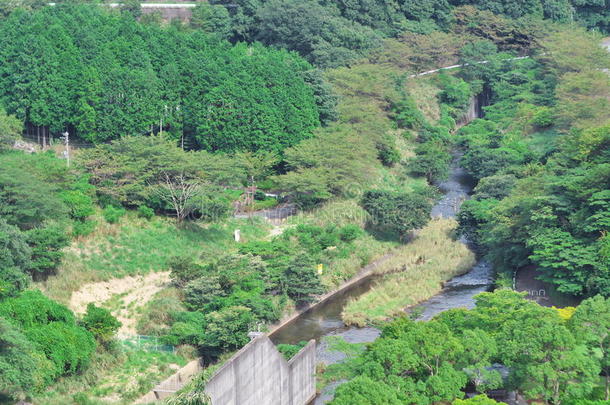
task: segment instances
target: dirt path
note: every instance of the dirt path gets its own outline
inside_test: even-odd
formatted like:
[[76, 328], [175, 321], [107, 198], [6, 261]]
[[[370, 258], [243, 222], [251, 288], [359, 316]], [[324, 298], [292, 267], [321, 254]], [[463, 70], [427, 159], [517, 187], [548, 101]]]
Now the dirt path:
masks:
[[136, 334], [137, 310], [145, 304], [160, 290], [169, 285], [170, 280], [169, 276], [170, 272], [156, 272], [145, 276], [127, 277], [101, 282], [87, 284], [72, 294], [70, 301], [70, 308], [77, 313], [84, 313], [89, 302], [110, 309], [122, 324], [118, 334], [123, 336]]

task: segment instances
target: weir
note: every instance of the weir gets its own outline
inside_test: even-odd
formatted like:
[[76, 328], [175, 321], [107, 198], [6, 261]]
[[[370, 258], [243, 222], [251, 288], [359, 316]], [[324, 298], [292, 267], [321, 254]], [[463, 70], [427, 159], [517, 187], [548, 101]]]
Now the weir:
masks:
[[213, 405], [305, 405], [312, 401], [316, 395], [315, 378], [316, 357], [315, 340], [311, 341], [287, 362], [266, 334], [261, 333], [239, 351], [218, 370], [207, 383], [205, 391], [209, 395]]

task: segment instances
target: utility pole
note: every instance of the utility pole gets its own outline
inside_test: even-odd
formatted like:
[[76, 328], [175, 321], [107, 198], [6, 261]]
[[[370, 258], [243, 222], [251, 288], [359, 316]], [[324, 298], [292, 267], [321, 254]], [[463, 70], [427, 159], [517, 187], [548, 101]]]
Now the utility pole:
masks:
[[63, 137], [65, 141], [65, 150], [67, 162], [67, 167], [71, 166], [70, 165], [70, 158], [69, 139], [69, 135], [68, 131], [67, 131], [63, 133]]

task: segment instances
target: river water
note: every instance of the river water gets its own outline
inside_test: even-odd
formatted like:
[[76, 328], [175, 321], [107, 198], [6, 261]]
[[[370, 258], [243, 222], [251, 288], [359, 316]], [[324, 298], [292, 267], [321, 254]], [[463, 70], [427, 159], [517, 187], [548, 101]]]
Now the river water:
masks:
[[[341, 313], [346, 303], [351, 299], [359, 296], [368, 291], [377, 280], [371, 277], [334, 297], [305, 313], [273, 334], [271, 338], [274, 343], [287, 343], [292, 344], [313, 339], [317, 340], [317, 351], [318, 361], [328, 364], [339, 362], [345, 357], [342, 353], [330, 350], [324, 338], [331, 336], [339, 336], [351, 343], [364, 343], [373, 341], [381, 334], [378, 329], [371, 327], [361, 328], [343, 325]], [[470, 308], [474, 306], [473, 296], [490, 289], [492, 282], [492, 270], [488, 263], [479, 260], [468, 273], [454, 278], [446, 283], [443, 291], [415, 307], [421, 312], [419, 319], [428, 320], [437, 314], [448, 309], [461, 307]], [[432, 217], [455, 217], [462, 202], [466, 200], [472, 189], [472, 181], [459, 165], [460, 155], [455, 155], [451, 166], [449, 179], [437, 185], [444, 194], [431, 211]], [[334, 385], [327, 388], [315, 401], [315, 405], [321, 405], [332, 399]]]

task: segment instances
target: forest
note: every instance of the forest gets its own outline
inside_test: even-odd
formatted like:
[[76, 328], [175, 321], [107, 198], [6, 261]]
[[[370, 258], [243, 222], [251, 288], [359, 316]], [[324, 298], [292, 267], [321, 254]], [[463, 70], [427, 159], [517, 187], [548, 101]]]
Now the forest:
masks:
[[[330, 404], [495, 404], [484, 392], [502, 389], [518, 391], [526, 399], [554, 405], [597, 405], [609, 401], [610, 385], [610, 54], [600, 43], [610, 32], [610, 0], [426, 0], [422, 1], [218, 0], [197, 4], [190, 21], [163, 21], [158, 13], [143, 13], [138, 2], [128, 0], [111, 9], [96, 1], [58, 0], [53, 7], [39, 0], [10, 0], [0, 2], [0, 403], [30, 402], [47, 405], [130, 404], [194, 357], [218, 365], [249, 341], [248, 332], [267, 328], [358, 274], [361, 268], [378, 262], [376, 287], [348, 303], [341, 314], [345, 324], [379, 327], [381, 336], [371, 344], [350, 344], [335, 338], [331, 346], [348, 354], [345, 361], [320, 369], [320, 386], [343, 380]], [[404, 309], [437, 293], [450, 278], [468, 271], [478, 256], [494, 268], [494, 291], [477, 295], [473, 309], [450, 309], [423, 323]], [[454, 220], [429, 216], [456, 155], [475, 187]], [[576, 307], [548, 308], [512, 290], [517, 272], [531, 269], [553, 294], [578, 301]], [[214, 365], [168, 403], [192, 405]], [[277, 225], [256, 214], [285, 206], [298, 212]], [[135, 335], [155, 340], [155, 350], [130, 343]], [[415, 73], [457, 64], [463, 67], [419, 77]], [[477, 118], [466, 120], [474, 98], [482, 104]], [[288, 358], [299, 346], [280, 345]]]

